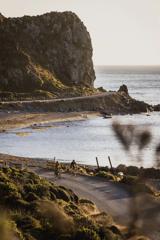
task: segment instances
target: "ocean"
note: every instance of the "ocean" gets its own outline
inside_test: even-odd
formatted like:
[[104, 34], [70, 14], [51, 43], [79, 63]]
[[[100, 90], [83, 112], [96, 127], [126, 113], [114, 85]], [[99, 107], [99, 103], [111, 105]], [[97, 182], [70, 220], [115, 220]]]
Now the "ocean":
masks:
[[146, 68], [126, 67], [121, 68], [111, 67], [97, 67], [96, 70], [96, 77], [95, 86], [98, 87], [104, 86], [104, 89], [116, 91], [119, 89], [119, 86], [124, 84], [128, 86], [129, 93], [132, 97], [139, 100], [144, 101], [150, 104], [159, 104], [160, 102], [160, 67], [150, 67]]
[[[113, 119], [104, 119], [100, 117], [78, 121], [62, 123], [52, 123], [53, 127], [44, 129], [46, 131], [37, 131], [34, 129], [28, 128], [12, 130], [7, 133], [1, 133], [0, 138], [0, 152], [20, 156], [40, 158], [47, 158], [52, 159], [55, 157], [61, 161], [68, 162], [72, 161], [74, 159], [79, 163], [94, 165], [96, 164], [95, 158], [98, 157], [100, 166], [104, 166], [108, 165], [108, 156], [110, 156], [114, 166], [118, 166], [119, 164], [132, 165], [151, 167], [154, 165], [154, 151], [159, 141], [160, 143], [160, 130], [159, 126], [160, 122], [160, 113], [156, 112], [151, 114], [149, 117], [145, 114], [118, 116], [114, 116]], [[127, 85], [131, 96], [135, 98], [152, 104], [156, 104], [160, 103], [160, 73], [157, 71], [142, 69], [136, 71], [136, 69], [110, 69], [103, 67], [96, 69], [96, 76], [95, 87], [102, 87], [108, 90], [118, 90], [120, 85], [125, 84]], [[132, 148], [133, 152], [132, 156], [127, 154], [116, 138], [112, 128], [112, 121], [116, 119], [124, 124], [132, 123], [141, 127], [150, 129], [153, 133], [153, 138], [151, 144], [140, 154], [144, 161], [141, 164], [136, 161], [137, 157], [136, 144]], [[24, 136], [16, 133], [25, 132]], [[25, 135], [27, 131], [29, 135]]]

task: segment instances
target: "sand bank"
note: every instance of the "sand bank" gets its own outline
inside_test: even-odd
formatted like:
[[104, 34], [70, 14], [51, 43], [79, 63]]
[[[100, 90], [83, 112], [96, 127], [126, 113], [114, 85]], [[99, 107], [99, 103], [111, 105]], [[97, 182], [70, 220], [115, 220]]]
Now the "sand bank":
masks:
[[38, 113], [10, 112], [0, 112], [0, 132], [5, 132], [5, 131], [10, 129], [17, 128], [30, 127], [37, 124], [41, 124], [48, 123], [53, 122], [51, 123], [60, 122], [71, 121], [82, 120], [92, 118], [98, 116], [99, 114], [95, 112], [80, 112], [60, 113], [56, 113], [50, 112], [42, 113]]

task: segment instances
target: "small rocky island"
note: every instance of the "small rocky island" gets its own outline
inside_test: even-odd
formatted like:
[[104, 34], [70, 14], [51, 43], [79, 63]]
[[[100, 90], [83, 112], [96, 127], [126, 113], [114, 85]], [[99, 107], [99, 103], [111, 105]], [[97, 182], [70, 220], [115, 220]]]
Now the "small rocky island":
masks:
[[[146, 112], [148, 108], [152, 108], [147, 104], [133, 99], [129, 96], [127, 88], [123, 85], [118, 92], [107, 92], [102, 88], [98, 89], [94, 88], [95, 73], [92, 58], [92, 45], [90, 35], [82, 21], [72, 12], [53, 12], [38, 16], [26, 16], [19, 18], [7, 18], [0, 14], [0, 90], [1, 110], [25, 110], [33, 111], [38, 110], [59, 112], [88, 111], [101, 111], [102, 109], [110, 113], [135, 113]], [[51, 99], [50, 102], [45, 100]], [[22, 101], [27, 99], [27, 102]]]

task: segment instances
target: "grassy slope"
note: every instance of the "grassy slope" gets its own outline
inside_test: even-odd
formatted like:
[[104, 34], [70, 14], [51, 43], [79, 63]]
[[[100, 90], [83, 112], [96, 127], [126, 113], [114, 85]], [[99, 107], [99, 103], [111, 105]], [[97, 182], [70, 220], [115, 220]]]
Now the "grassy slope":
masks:
[[7, 169], [0, 169], [0, 201], [1, 213], [0, 224], [1, 240], [10, 239], [16, 236], [16, 239], [35, 239], [39, 240], [60, 239], [71, 239], [76, 240], [80, 239], [87, 240], [113, 239], [117, 240], [122, 238], [119, 230], [115, 227], [111, 217], [106, 214], [97, 214], [95, 205], [89, 201], [80, 199], [70, 190], [63, 187], [59, 187], [48, 181], [32, 173], [25, 170], [18, 170], [9, 168]]

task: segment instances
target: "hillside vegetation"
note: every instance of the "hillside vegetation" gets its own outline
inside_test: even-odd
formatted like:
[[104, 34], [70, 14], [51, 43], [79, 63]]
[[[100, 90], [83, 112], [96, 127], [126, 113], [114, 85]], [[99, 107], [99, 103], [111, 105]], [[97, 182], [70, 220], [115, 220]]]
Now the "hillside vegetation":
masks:
[[31, 172], [24, 170], [18, 170], [11, 168], [4, 168], [0, 170], [0, 205], [1, 209], [0, 226], [1, 240], [19, 239], [32, 240], [52, 240], [50, 239], [59, 240], [83, 240], [118, 240], [122, 239], [121, 233], [116, 227], [112, 219], [109, 215], [103, 213], [103, 214], [98, 213], [96, 206], [91, 202], [87, 200], [78, 198], [72, 191], [60, 186], [58, 187], [53, 183], [46, 180]]

